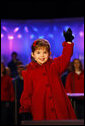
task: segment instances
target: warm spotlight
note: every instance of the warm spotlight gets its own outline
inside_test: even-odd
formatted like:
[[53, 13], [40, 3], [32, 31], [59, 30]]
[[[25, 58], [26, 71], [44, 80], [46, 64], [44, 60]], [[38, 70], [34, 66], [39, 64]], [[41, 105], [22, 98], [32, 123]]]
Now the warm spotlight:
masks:
[[10, 40], [14, 39], [15, 38], [11, 35], [9, 35], [8, 38]]
[[14, 29], [14, 33], [15, 32], [19, 31], [19, 27], [17, 27]]
[[84, 36], [84, 32], [80, 31], [82, 32], [79, 32], [80, 37], [83, 37]]
[[5, 37], [3, 36], [5, 35], [1, 33], [1, 38]]
[[28, 29], [27, 25], [26, 27], [25, 25], [24, 30], [27, 32], [29, 32]]
[[21, 34], [17, 34], [19, 35], [16, 37], [21, 38], [22, 38], [22, 35]]
[[2, 26], [2, 29], [7, 32], [7, 28], [4, 26]]

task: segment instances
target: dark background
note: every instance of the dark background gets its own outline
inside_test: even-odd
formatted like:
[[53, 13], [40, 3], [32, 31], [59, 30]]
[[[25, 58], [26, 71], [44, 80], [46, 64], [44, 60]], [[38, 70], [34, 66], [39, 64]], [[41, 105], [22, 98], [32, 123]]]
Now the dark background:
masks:
[[1, 6], [1, 19], [46, 19], [59, 18], [80, 17], [84, 17], [84, 0], [60, 0], [52, 1], [54, 0], [48, 1], [44, 1], [40, 0], [38, 1], [34, 0], [36, 1], [31, 0], [25, 1], [26, 0], [20, 1], [16, 1], [10, 0], [12, 1], [2, 1]]

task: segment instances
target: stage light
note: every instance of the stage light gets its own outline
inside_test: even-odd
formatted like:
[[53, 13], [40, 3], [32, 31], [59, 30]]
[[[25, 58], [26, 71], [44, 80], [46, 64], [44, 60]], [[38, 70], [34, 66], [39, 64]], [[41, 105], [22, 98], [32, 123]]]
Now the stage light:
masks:
[[83, 37], [84, 36], [84, 32], [80, 31], [82, 32], [79, 32], [80, 37]]
[[22, 35], [20, 34], [17, 35], [18, 38], [22, 38]]
[[14, 33], [18, 31], [19, 31], [19, 27], [17, 27], [14, 29]]
[[25, 25], [24, 30], [27, 32], [29, 32], [28, 29], [27, 25], [26, 27]]
[[80, 54], [79, 57], [80, 60], [84, 60], [84, 56]]
[[3, 36], [5, 35], [1, 33], [1, 38], [5, 37]]
[[35, 27], [33, 27], [33, 30], [36, 32], [39, 30]]
[[11, 35], [9, 35], [8, 38], [10, 40], [14, 39], [15, 38]]
[[32, 33], [30, 36], [30, 39], [33, 39], [34, 37], [34, 35]]
[[2, 29], [7, 32], [7, 28], [4, 26], [2, 26]]
[[43, 34], [42, 36], [39, 36], [40, 39], [44, 38]]

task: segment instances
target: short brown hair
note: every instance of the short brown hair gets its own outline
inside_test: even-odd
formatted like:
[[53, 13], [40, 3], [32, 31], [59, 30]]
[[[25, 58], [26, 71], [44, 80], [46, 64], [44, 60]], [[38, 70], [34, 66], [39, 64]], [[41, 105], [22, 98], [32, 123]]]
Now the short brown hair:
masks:
[[50, 55], [50, 45], [48, 40], [44, 39], [38, 39], [34, 41], [31, 48], [33, 53], [35, 53], [33, 52], [37, 49], [35, 48], [42, 47], [46, 47], [47, 50]]

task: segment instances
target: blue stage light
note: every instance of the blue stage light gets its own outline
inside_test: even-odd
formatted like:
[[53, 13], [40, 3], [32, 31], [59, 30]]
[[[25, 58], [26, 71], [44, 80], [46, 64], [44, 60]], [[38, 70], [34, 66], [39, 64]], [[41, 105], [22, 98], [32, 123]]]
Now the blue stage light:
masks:
[[36, 32], [38, 32], [38, 29], [35, 27], [33, 27], [33, 30]]
[[[54, 56], [57, 57], [61, 55], [62, 53], [62, 48], [63, 50], [62, 44], [65, 39], [63, 35], [63, 30], [65, 30], [65, 31], [70, 27], [72, 30], [74, 37], [75, 37], [73, 41], [74, 43], [74, 50], [72, 58], [80, 57], [78, 56], [80, 55], [84, 56], [84, 19], [82, 18], [73, 18], [69, 19], [64, 19], [66, 20], [61, 19], [45, 20], [47, 21], [43, 20], [20, 20], [22, 21], [16, 20], [1, 20], [1, 40], [1, 54], [7, 56], [7, 59], [9, 59], [9, 55], [10, 57], [12, 51], [14, 50], [19, 53], [20, 58], [24, 64], [28, 64], [26, 63], [30, 62], [30, 57], [28, 60], [28, 56], [29, 58], [31, 54], [31, 46], [34, 40], [39, 39], [37, 38], [42, 38], [46, 39], [50, 42], [52, 55], [54, 58]], [[19, 34], [16, 33], [19, 29]], [[16, 27], [17, 25], [18, 23], [19, 25], [19, 27]], [[14, 30], [15, 28], [17, 28], [16, 29], [14, 33]], [[18, 39], [21, 38], [23, 39]], [[10, 49], [11, 51], [9, 51]], [[9, 36], [10, 35], [12, 36]]]
[[44, 38], [44, 36], [39, 36], [40, 39]]
[[34, 35], [32, 33], [30, 36], [30, 39], [33, 39], [34, 37]]

